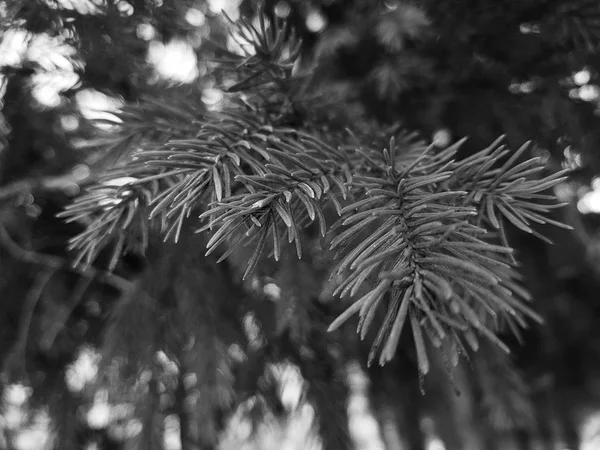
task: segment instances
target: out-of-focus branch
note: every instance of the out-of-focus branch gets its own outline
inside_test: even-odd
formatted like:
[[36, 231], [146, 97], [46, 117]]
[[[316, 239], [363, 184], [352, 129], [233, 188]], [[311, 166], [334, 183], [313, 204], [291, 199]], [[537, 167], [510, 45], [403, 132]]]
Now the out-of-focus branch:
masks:
[[136, 287], [136, 283], [130, 281], [117, 275], [100, 270], [91, 267], [84, 269], [72, 266], [65, 260], [56, 256], [40, 253], [22, 248], [13, 240], [4, 226], [0, 223], [0, 247], [4, 248], [12, 257], [18, 260], [44, 266], [56, 270], [65, 270], [73, 272], [85, 277], [93, 278], [100, 282], [114, 287], [123, 292], [132, 292]]
[[0, 223], [0, 248], [4, 249], [8, 254], [17, 260], [34, 264], [44, 267], [43, 271], [36, 278], [34, 285], [28, 292], [19, 326], [18, 336], [9, 357], [4, 366], [15, 365], [25, 373], [23, 365], [25, 359], [25, 355], [30, 326], [35, 309], [50, 278], [59, 270], [66, 270], [77, 274], [82, 277], [73, 294], [73, 300], [59, 316], [53, 327], [45, 332], [40, 344], [43, 350], [47, 350], [51, 347], [55, 339], [64, 327], [73, 310], [84, 297], [85, 291], [94, 280], [114, 287], [119, 290], [124, 298], [130, 298], [133, 293], [142, 296], [146, 301], [157, 302], [154, 298], [139, 288], [138, 284], [117, 275], [91, 267], [84, 269], [72, 266], [65, 260], [57, 256], [40, 253], [22, 248], [12, 238], [4, 226]]
[[73, 312], [82, 300], [88, 288], [94, 279], [90, 277], [81, 277], [78, 281], [73, 290], [70, 301], [58, 308], [55, 316], [52, 322], [43, 332], [40, 341], [40, 347], [44, 350], [48, 350], [51, 348], [60, 332], [64, 329], [68, 320], [71, 316]]
[[28, 291], [20, 317], [17, 337], [9, 355], [4, 362], [2, 369], [17, 370], [21, 373], [26, 373], [26, 354], [28, 337], [35, 310], [49, 281], [57, 270], [51, 267], [47, 267], [42, 272], [37, 275], [32, 288]]
[[59, 191], [71, 185], [81, 186], [83, 184], [89, 184], [92, 178], [88, 177], [83, 179], [70, 172], [68, 173], [54, 176], [26, 178], [12, 182], [0, 187], [0, 201], [9, 199], [18, 195], [25, 193], [32, 193], [38, 191]]

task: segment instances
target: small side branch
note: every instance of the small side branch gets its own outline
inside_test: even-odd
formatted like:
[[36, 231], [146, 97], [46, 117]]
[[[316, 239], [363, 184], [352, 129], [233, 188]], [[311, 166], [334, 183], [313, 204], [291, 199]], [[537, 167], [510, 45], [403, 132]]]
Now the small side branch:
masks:
[[46, 191], [54, 191], [63, 189], [68, 186], [73, 185], [79, 186], [83, 183], [89, 183], [91, 178], [85, 178], [77, 177], [71, 173], [61, 175], [44, 177], [35, 177], [27, 178], [12, 182], [0, 187], [0, 201], [7, 200], [25, 193], [32, 193], [39, 190]]
[[5, 362], [3, 369], [16, 370], [22, 373], [26, 373], [26, 352], [29, 333], [33, 319], [35, 310], [39, 302], [48, 283], [56, 271], [54, 268], [47, 267], [44, 271], [37, 275], [33, 287], [28, 291], [20, 318], [17, 338], [8, 357]]
[[90, 267], [86, 269], [71, 266], [62, 258], [33, 251], [24, 249], [13, 240], [4, 226], [0, 224], [0, 245], [14, 258], [18, 260], [47, 267], [56, 270], [66, 270], [80, 275], [84, 277], [93, 278], [100, 282], [114, 287], [123, 292], [132, 292], [135, 288], [136, 284], [117, 275]]

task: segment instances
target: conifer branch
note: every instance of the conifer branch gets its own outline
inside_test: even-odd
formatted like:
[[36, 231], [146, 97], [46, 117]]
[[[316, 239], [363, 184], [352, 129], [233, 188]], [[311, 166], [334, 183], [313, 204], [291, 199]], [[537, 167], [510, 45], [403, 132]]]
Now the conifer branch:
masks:
[[110, 113], [114, 117], [93, 119], [90, 123], [96, 127], [94, 137], [78, 143], [78, 147], [89, 152], [91, 162], [97, 167], [101, 168], [106, 165], [120, 165], [128, 161], [135, 152], [141, 148], [159, 145], [171, 139], [189, 137], [197, 128], [196, 120], [205, 107], [202, 102], [194, 97], [185, 97], [174, 91], [168, 91], [169, 97], [158, 97], [154, 95], [142, 95], [138, 102], [124, 105], [119, 111]]
[[[342, 209], [341, 226], [347, 227], [332, 240], [332, 248], [340, 249], [343, 257], [332, 273], [345, 277], [335, 292], [342, 296], [359, 294], [365, 285], [371, 285], [329, 328], [334, 330], [355, 314], [359, 315], [358, 333], [365, 337], [381, 304], [387, 305], [387, 312], [371, 352], [369, 363], [379, 354], [380, 365], [392, 358], [407, 318], [411, 317], [411, 327], [419, 323], [434, 344], [462, 334], [473, 349], [478, 348], [475, 331], [509, 351], [507, 347], [496, 338], [494, 320], [498, 317], [524, 325], [526, 318], [540, 318], [523, 304], [522, 291], [514, 281], [517, 277], [513, 267], [516, 262], [510, 259], [513, 250], [507, 245], [494, 245], [484, 238], [488, 230], [481, 227], [481, 214], [475, 207], [485, 195], [492, 215], [497, 207], [502, 214], [490, 216], [490, 222], [499, 227], [500, 220], [526, 226], [530, 218], [542, 223], [559, 224], [539, 213], [561, 205], [542, 206], [524, 201], [563, 180], [560, 173], [538, 180], [525, 178], [540, 171], [537, 159], [514, 165], [524, 150], [520, 149], [500, 168], [495, 168], [495, 162], [508, 152], [496, 142], [486, 149], [462, 161], [453, 161], [460, 142], [437, 154], [428, 151], [409, 165], [397, 169], [395, 144], [393, 140], [381, 155], [365, 155], [374, 175], [355, 175], [355, 187], [364, 192], [360, 199]], [[423, 372], [428, 367], [421, 334], [413, 331], [418, 350], [419, 366]]]
[[220, 48], [223, 57], [220, 61], [223, 65], [223, 70], [233, 73], [242, 70], [241, 80], [227, 88], [228, 92], [251, 91], [259, 88], [263, 89], [265, 85], [272, 84], [280, 88], [290, 80], [292, 70], [300, 55], [302, 47], [302, 40], [298, 38], [295, 31], [286, 20], [274, 16], [274, 20], [269, 20], [260, 8], [258, 14], [258, 29], [248, 18], [241, 18], [237, 21], [233, 21], [225, 13], [224, 15], [231, 27], [231, 37], [239, 46], [239, 53]]
[[543, 194], [543, 192], [565, 180], [568, 170], [563, 170], [542, 178], [534, 178], [545, 169], [537, 156], [516, 164], [530, 147], [530, 142], [525, 143], [498, 168], [494, 168], [497, 163], [508, 156], [510, 151], [500, 144], [502, 136], [487, 148], [473, 155], [465, 161], [460, 161], [454, 164], [452, 177], [450, 184], [467, 189], [470, 193], [464, 203], [478, 208], [478, 222], [500, 231], [503, 242], [508, 242], [501, 221], [509, 223], [522, 231], [536, 236], [546, 242], [551, 243], [548, 239], [535, 230], [532, 224], [549, 224], [566, 229], [572, 229], [572, 227], [545, 216], [552, 210], [564, 206], [566, 203], [557, 203], [554, 195]]
[[[302, 257], [300, 229], [316, 221], [322, 234], [332, 233], [331, 247], [339, 252], [340, 259], [332, 274], [342, 280], [335, 293], [355, 298], [345, 312], [331, 324], [331, 331], [358, 313], [358, 331], [364, 339], [380, 308], [387, 310], [368, 359], [370, 364], [376, 357], [382, 365], [394, 356], [403, 328], [411, 325], [421, 372], [428, 372], [425, 336], [437, 347], [449, 349], [452, 362], [464, 347], [463, 340], [475, 351], [480, 335], [509, 351], [496, 336], [501, 323], [513, 329], [539, 317], [524, 304], [529, 297], [520, 286], [515, 261], [503, 228], [506, 223], [542, 238], [532, 224], [564, 226], [546, 215], [560, 204], [543, 192], [564, 180], [565, 171], [536, 179], [543, 167], [538, 158], [518, 162], [529, 147], [525, 145], [510, 157], [500, 138], [485, 149], [465, 159], [456, 160], [462, 140], [441, 151], [414, 141], [414, 136], [396, 134], [382, 152], [378, 133], [340, 136], [311, 125], [310, 120], [292, 129], [283, 125], [286, 112], [266, 108], [257, 87], [266, 83], [274, 94], [291, 94], [281, 82], [292, 77], [292, 59], [298, 56], [286, 25], [268, 28], [262, 15], [259, 30], [243, 19], [235, 28], [247, 51], [242, 58], [229, 58], [250, 74], [231, 89], [235, 98], [219, 113], [207, 113], [191, 121], [193, 127], [163, 139], [141, 141], [130, 162], [110, 172], [61, 215], [69, 220], [87, 221], [87, 230], [71, 240], [71, 246], [89, 266], [101, 249], [113, 244], [113, 267], [123, 250], [144, 251], [150, 220], [159, 224], [165, 238], [178, 238], [184, 222], [197, 213], [198, 232], [211, 232], [206, 254], [224, 248], [220, 260], [228, 257], [240, 243], [255, 245], [244, 276], [248, 277], [271, 242], [274, 259], [280, 258], [283, 234], [296, 246], [297, 257]], [[341, 217], [335, 225], [327, 226], [324, 210], [332, 205]], [[116, 187], [111, 179], [129, 177], [125, 183]], [[347, 201], [342, 206], [333, 189]], [[161, 109], [155, 103], [150, 110]], [[168, 116], [169, 106], [161, 114]], [[127, 119], [121, 126], [127, 131]]]
[[[298, 231], [307, 221], [297, 216], [302, 207], [309, 223], [318, 219], [323, 236], [327, 230], [321, 203], [326, 198], [338, 204], [332, 189], [346, 196], [351, 162], [344, 152], [305, 132], [263, 124], [247, 113], [232, 111], [221, 115], [212, 122], [204, 122], [193, 139], [171, 140], [161, 146], [142, 150], [135, 154], [131, 163], [108, 172], [100, 180], [100, 184], [91, 188], [59, 215], [70, 221], [87, 221], [87, 230], [70, 240], [70, 248], [78, 251], [77, 263], [91, 264], [101, 249], [114, 243], [112, 269], [122, 251], [132, 249], [142, 252], [147, 245], [148, 219], [157, 219], [166, 239], [174, 237], [177, 242], [184, 221], [195, 211], [201, 211], [200, 218], [209, 220], [201, 230], [218, 228], [208, 246], [209, 253], [218, 247], [231, 233], [244, 225], [260, 227], [267, 222], [266, 231], [277, 222], [286, 224], [290, 242], [295, 240], [298, 250], [300, 246]], [[133, 242], [128, 229], [135, 234]], [[126, 180], [117, 186], [119, 180]]]

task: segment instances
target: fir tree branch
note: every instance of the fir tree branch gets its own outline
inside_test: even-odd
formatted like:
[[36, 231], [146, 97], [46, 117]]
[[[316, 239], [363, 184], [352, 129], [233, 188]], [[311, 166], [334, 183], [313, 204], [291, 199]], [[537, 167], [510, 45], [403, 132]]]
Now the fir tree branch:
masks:
[[471, 156], [468, 161], [457, 162], [453, 168], [453, 176], [448, 184], [465, 188], [470, 192], [464, 203], [478, 208], [478, 224], [486, 220], [486, 225], [500, 231], [503, 242], [508, 242], [501, 221], [507, 222], [524, 232], [532, 234], [545, 241], [550, 243], [547, 239], [533, 229], [531, 222], [538, 224], [549, 224], [566, 229], [572, 229], [572, 227], [552, 219], [545, 215], [553, 209], [565, 206], [565, 203], [557, 203], [554, 195], [544, 195], [543, 192], [565, 180], [568, 170], [563, 170], [542, 178], [532, 178], [544, 170], [539, 158], [532, 158], [516, 164], [530, 146], [529, 141], [523, 145], [498, 168], [494, 168], [497, 162], [509, 154], [509, 150], [499, 144], [501, 137], [486, 149]]
[[297, 37], [294, 29], [290, 27], [288, 22], [276, 16], [274, 21], [269, 20], [260, 9], [258, 13], [258, 27], [257, 29], [249, 19], [242, 18], [234, 22], [225, 13], [224, 15], [231, 25], [231, 37], [239, 45], [240, 55], [221, 48], [223, 69], [233, 73], [241, 69], [244, 73], [241, 80], [228, 88], [228, 92], [251, 91], [270, 83], [274, 83], [283, 93], [290, 87], [283, 84], [290, 79], [293, 68], [300, 55], [302, 47], [302, 41]]
[[[252, 114], [233, 110], [215, 117], [213, 122], [203, 122], [193, 139], [171, 140], [157, 148], [153, 146], [136, 153], [131, 163], [108, 172], [100, 179], [100, 184], [90, 188], [88, 193], [80, 197], [60, 215], [70, 221], [85, 221], [88, 229], [71, 240], [69, 248], [78, 250], [77, 263], [91, 264], [101, 249], [118, 239], [113, 251], [115, 264], [121, 252], [131, 247], [143, 252], [147, 244], [147, 219], [157, 218], [166, 239], [173, 237], [177, 240], [184, 222], [193, 211], [201, 211], [209, 206], [199, 217], [209, 221], [201, 230], [219, 228], [208, 246], [209, 254], [234, 231], [246, 223], [262, 227], [260, 220], [269, 221], [266, 231], [276, 222], [285, 222], [289, 237], [300, 248], [298, 231], [306, 222], [297, 218], [300, 206], [310, 222], [318, 219], [322, 235], [327, 231], [321, 204], [326, 199], [338, 203], [331, 190], [334, 186], [345, 198], [350, 177], [350, 161], [342, 151], [309, 134], [286, 128], [274, 127], [256, 120]], [[121, 186], [110, 186], [120, 179], [128, 180]], [[138, 236], [132, 245], [131, 234]]]
[[97, 128], [93, 138], [89, 138], [77, 144], [79, 148], [87, 150], [90, 154], [89, 158], [95, 167], [114, 166], [129, 160], [133, 153], [142, 147], [159, 145], [171, 139], [182, 138], [189, 136], [197, 129], [196, 119], [205, 109], [205, 105], [194, 96], [183, 96], [176, 91], [168, 91], [169, 96], [143, 95], [137, 103], [124, 105], [119, 111], [110, 113], [114, 117], [92, 120], [91, 124]]
[[[478, 347], [474, 330], [509, 351], [495, 336], [495, 326], [490, 327], [487, 317], [507, 316], [524, 325], [524, 317], [540, 319], [519, 300], [522, 289], [512, 289], [516, 275], [507, 256], [512, 254], [511, 247], [494, 245], [483, 239], [486, 231], [472, 221], [481, 215], [472, 204], [481, 200], [483, 193], [497, 196], [502, 218], [516, 224], [525, 215], [543, 223], [558, 224], [537, 213], [557, 206], [543, 206], [518, 201], [563, 181], [560, 173], [540, 180], [527, 180], [522, 174], [540, 163], [535, 159], [517, 165], [513, 164], [524, 150], [520, 150], [499, 169], [493, 168], [497, 160], [507, 152], [496, 143], [465, 160], [453, 162], [459, 143], [435, 155], [428, 151], [409, 165], [398, 170], [393, 142], [381, 155], [366, 155], [373, 172], [373, 176], [355, 175], [354, 186], [363, 190], [362, 198], [342, 209], [341, 226], [347, 227], [332, 240], [332, 248], [347, 249], [333, 273], [345, 277], [335, 292], [342, 296], [358, 294], [363, 285], [375, 283], [332, 323], [330, 329], [334, 330], [356, 313], [360, 316], [358, 330], [364, 338], [381, 303], [387, 303], [387, 314], [373, 346], [369, 362], [378, 354], [381, 365], [393, 357], [402, 330], [408, 316], [412, 326], [421, 325], [434, 344], [449, 338], [456, 340], [456, 333], [468, 335], [467, 342], [474, 348]], [[417, 343], [420, 370], [426, 372], [428, 365], [420, 332], [412, 331]], [[366, 237], [360, 232], [369, 229]]]
[[[298, 258], [302, 256], [300, 229], [316, 221], [323, 236], [328, 231], [323, 208], [334, 206], [341, 218], [329, 231], [335, 232], [331, 242], [342, 258], [332, 273], [342, 280], [335, 293], [359, 297], [329, 328], [335, 329], [357, 312], [360, 317], [358, 330], [364, 338], [380, 306], [388, 309], [368, 359], [384, 363], [394, 356], [403, 328], [410, 322], [422, 373], [429, 368], [424, 341], [426, 335], [435, 346], [449, 349], [454, 362], [465, 341], [474, 349], [478, 346], [477, 333], [509, 351], [497, 337], [498, 323], [523, 326], [527, 320], [540, 318], [524, 304], [529, 298], [519, 285], [512, 252], [503, 230], [506, 223], [542, 238], [531, 223], [564, 226], [546, 216], [551, 209], [562, 206], [543, 191], [563, 181], [564, 172], [537, 179], [543, 168], [536, 158], [517, 163], [528, 148], [524, 146], [511, 156], [499, 139], [471, 157], [457, 161], [457, 152], [463, 140], [439, 152], [416, 141], [410, 136], [395, 135], [384, 150], [368, 141], [373, 135], [353, 136], [353, 141], [310, 125], [310, 120], [293, 129], [282, 126], [286, 114], [276, 96], [294, 96], [284, 83], [292, 78], [292, 61], [286, 48], [287, 25], [267, 27], [261, 14], [259, 30], [244, 18], [235, 26], [245, 54], [229, 60], [250, 74], [231, 90], [244, 91], [219, 114], [205, 114], [202, 120], [192, 119], [194, 129], [181, 130], [183, 136], [142, 142], [130, 162], [108, 173], [99, 186], [90, 189], [62, 214], [69, 220], [84, 220], [88, 229], [72, 240], [71, 246], [89, 266], [101, 249], [114, 242], [113, 263], [124, 250], [145, 248], [148, 221], [156, 219], [165, 238], [178, 238], [184, 222], [194, 213], [199, 213], [198, 232], [213, 231], [206, 247], [209, 254], [224, 245], [223, 260], [240, 244], [255, 244], [244, 277], [250, 275], [270, 241], [276, 261], [280, 257], [283, 233], [295, 244]], [[123, 186], [106, 186], [115, 177], [131, 177]], [[343, 208], [332, 188], [350, 201]], [[270, 86], [265, 99], [257, 86]], [[499, 232], [500, 245], [494, 239], [488, 229]], [[175, 110], [172, 116], [189, 117]], [[274, 104], [281, 114], [272, 115]], [[154, 103], [149, 111], [162, 109]], [[169, 116], [169, 106], [160, 113]], [[123, 131], [129, 126], [124, 118]]]

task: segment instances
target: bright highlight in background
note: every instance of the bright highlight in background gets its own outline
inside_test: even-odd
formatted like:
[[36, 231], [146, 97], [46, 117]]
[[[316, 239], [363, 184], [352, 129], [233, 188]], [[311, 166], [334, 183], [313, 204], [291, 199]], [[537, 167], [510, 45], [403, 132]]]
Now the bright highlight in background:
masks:
[[591, 79], [591, 75], [589, 71], [587, 70], [583, 70], [574, 74], [573, 78], [574, 78], [575, 83], [581, 86], [587, 84]]
[[78, 92], [75, 97], [81, 114], [88, 120], [103, 119], [107, 119], [113, 121], [118, 121], [117, 117], [111, 112], [116, 112], [123, 104], [123, 102], [116, 98], [108, 96], [100, 92], [93, 89], [86, 89]]
[[189, 83], [198, 77], [199, 73], [196, 55], [191, 45], [186, 41], [174, 39], [166, 44], [156, 41], [151, 42], [148, 51], [148, 60], [154, 67], [158, 75], [163, 78], [182, 83]]
[[589, 214], [591, 213], [600, 214], [600, 177], [596, 177], [592, 182], [592, 190], [583, 195], [578, 202], [577, 207], [579, 211], [583, 214]]
[[312, 10], [307, 16], [306, 21], [306, 25], [308, 29], [312, 32], [316, 33], [322, 31], [326, 27], [327, 23], [326, 19], [323, 14], [316, 10]]
[[232, 20], [236, 20], [239, 16], [239, 6], [242, 0], [208, 0], [207, 2], [210, 10], [215, 14], [219, 14], [224, 11]]

